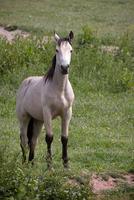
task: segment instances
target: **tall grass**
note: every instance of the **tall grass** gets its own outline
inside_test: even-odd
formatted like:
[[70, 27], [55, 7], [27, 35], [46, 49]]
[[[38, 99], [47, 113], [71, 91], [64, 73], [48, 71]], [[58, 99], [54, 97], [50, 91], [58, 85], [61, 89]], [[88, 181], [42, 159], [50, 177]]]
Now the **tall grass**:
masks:
[[[134, 61], [133, 57], [134, 51], [134, 39], [127, 34], [125, 34], [121, 37], [117, 39], [113, 38], [109, 39], [105, 38], [99, 39], [94, 36], [92, 30], [88, 27], [84, 27], [81, 35], [79, 35], [75, 42], [74, 47], [74, 52], [72, 64], [71, 69], [71, 75], [75, 81], [79, 79], [85, 80], [89, 82], [89, 90], [95, 91], [104, 90], [110, 92], [121, 92], [126, 91], [134, 87], [133, 83], [134, 73]], [[7, 78], [7, 82], [9, 80], [14, 82], [24, 78], [25, 74], [23, 73], [32, 74], [37, 74], [41, 75], [46, 72], [46, 71], [51, 64], [51, 59], [55, 52], [53, 43], [50, 40], [47, 44], [40, 38], [30, 38], [26, 40], [19, 39], [15, 43], [10, 44], [3, 40], [0, 40], [1, 51], [0, 52], [0, 70], [1, 76], [6, 77], [12, 73], [13, 79]], [[104, 44], [107, 49], [103, 51]], [[13, 76], [14, 72], [16, 74], [17, 71], [17, 76]], [[108, 50], [111, 48], [111, 51]]]

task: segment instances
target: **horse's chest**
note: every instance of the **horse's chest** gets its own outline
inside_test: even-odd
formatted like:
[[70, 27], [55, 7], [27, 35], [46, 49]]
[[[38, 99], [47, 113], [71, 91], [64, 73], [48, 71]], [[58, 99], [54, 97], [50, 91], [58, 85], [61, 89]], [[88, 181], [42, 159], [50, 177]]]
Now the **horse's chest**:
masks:
[[63, 95], [61, 96], [55, 96], [52, 100], [51, 104], [50, 105], [51, 112], [53, 116], [54, 117], [58, 115], [62, 115], [63, 112], [70, 107], [70, 103], [67, 98]]

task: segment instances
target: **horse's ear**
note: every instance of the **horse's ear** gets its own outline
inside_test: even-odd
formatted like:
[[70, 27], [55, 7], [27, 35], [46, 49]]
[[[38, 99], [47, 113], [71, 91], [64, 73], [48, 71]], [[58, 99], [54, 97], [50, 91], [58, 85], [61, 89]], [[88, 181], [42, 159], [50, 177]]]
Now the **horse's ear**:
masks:
[[70, 30], [69, 37], [69, 39], [71, 42], [74, 37], [74, 33], [71, 31]]
[[55, 32], [54, 33], [54, 37], [57, 44], [60, 39], [59, 35]]

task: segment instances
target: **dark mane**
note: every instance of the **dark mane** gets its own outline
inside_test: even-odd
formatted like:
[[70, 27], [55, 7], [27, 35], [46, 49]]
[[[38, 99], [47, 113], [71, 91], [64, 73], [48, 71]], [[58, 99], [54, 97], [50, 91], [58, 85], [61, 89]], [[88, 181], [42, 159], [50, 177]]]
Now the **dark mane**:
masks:
[[55, 68], [56, 64], [56, 55], [55, 55], [52, 60], [52, 65], [49, 69], [45, 76], [45, 82], [48, 80], [52, 80], [54, 75]]

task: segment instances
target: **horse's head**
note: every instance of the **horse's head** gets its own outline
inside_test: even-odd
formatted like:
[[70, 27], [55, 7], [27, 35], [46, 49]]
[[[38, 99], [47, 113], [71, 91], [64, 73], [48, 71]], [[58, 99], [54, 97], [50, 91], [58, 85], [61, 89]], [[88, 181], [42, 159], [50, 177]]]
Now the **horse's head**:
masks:
[[55, 32], [56, 49], [56, 64], [58, 68], [59, 66], [59, 69], [63, 75], [68, 74], [68, 70], [70, 65], [71, 59], [72, 47], [71, 43], [74, 36], [73, 32], [71, 31], [68, 36], [69, 37], [64, 38], [60, 38]]

